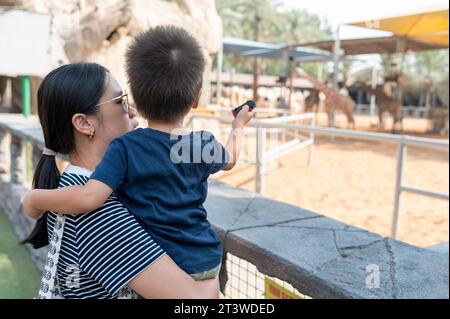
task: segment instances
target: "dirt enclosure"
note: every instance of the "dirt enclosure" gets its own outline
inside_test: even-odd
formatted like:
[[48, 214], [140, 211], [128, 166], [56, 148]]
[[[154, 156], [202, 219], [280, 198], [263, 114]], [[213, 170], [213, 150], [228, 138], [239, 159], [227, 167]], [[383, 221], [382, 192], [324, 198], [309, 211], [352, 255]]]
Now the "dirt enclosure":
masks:
[[[308, 149], [299, 149], [280, 158], [277, 167], [273, 168], [265, 177], [265, 195], [278, 200], [284, 201], [386, 236], [390, 236], [394, 204], [394, 194], [396, 175], [397, 144], [384, 142], [372, 142], [341, 138], [332, 139], [322, 136], [316, 139], [312, 166], [307, 166]], [[449, 205], [448, 201], [402, 192], [401, 203], [401, 215], [399, 239], [412, 244], [425, 247], [449, 240]], [[449, 154], [445, 151], [415, 147], [408, 147], [404, 176], [404, 181], [406, 185], [442, 192], [449, 192]], [[254, 188], [255, 165], [240, 163], [233, 170], [214, 177], [235, 186], [243, 187], [253, 192]], [[427, 120], [405, 119], [405, 131], [409, 134], [424, 136], [428, 126]], [[378, 130], [373, 124], [377, 121], [364, 117], [357, 117], [357, 129]], [[345, 128], [345, 119], [338, 116], [336, 124]], [[326, 124], [326, 117], [319, 113], [318, 124]]]

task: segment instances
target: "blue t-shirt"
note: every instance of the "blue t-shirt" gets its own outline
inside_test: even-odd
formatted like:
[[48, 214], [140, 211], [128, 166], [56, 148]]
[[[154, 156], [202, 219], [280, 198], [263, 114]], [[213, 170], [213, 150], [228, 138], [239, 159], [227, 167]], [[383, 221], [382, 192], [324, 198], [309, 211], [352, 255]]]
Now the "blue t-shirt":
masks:
[[148, 128], [135, 130], [112, 141], [102, 161], [97, 167], [91, 178], [109, 185], [122, 203], [141, 221], [153, 238], [182, 269], [188, 273], [196, 273], [212, 269], [220, 264], [222, 253], [222, 246], [219, 236], [215, 233], [207, 219], [207, 213], [203, 205], [207, 195], [207, 180], [210, 175], [224, 168], [228, 162], [228, 154], [224, 148], [211, 133], [203, 131], [194, 132], [188, 135], [174, 135]]

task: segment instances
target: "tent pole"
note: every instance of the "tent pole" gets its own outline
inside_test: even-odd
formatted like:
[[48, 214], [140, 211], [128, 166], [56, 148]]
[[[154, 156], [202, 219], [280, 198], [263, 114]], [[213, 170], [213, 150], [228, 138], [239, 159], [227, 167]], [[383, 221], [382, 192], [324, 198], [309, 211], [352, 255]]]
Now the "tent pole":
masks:
[[[253, 99], [256, 103], [258, 100], [258, 94], [259, 80], [260, 66], [260, 62], [258, 57], [254, 57], [253, 66]], [[262, 19], [259, 15], [258, 12], [255, 17], [255, 30], [254, 39], [257, 43], [259, 41], [260, 33], [260, 27]]]
[[[334, 64], [333, 73], [333, 87], [338, 90], [338, 75], [339, 71], [340, 55], [341, 46], [340, 41], [340, 25], [338, 25], [336, 31], [336, 37], [334, 45], [333, 60]], [[335, 127], [335, 108], [333, 105], [333, 110], [331, 116], [330, 122], [330, 126]]]
[[217, 57], [217, 64], [216, 83], [216, 104], [220, 106], [221, 104], [221, 99], [222, 95], [221, 91], [222, 87], [222, 80], [221, 78], [223, 66], [223, 44], [222, 44], [218, 52]]
[[294, 75], [295, 61], [293, 57], [290, 57], [289, 60], [289, 96], [288, 105], [290, 110], [292, 110], [292, 97], [294, 85], [293, 80], [294, 82]]

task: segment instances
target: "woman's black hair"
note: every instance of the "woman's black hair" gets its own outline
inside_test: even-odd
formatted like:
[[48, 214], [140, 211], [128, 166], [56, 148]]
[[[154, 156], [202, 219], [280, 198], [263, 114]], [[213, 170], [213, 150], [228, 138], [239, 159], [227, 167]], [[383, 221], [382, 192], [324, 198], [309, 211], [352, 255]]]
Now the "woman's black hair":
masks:
[[[38, 91], [38, 113], [43, 132], [46, 147], [60, 154], [67, 154], [74, 150], [75, 145], [74, 136], [74, 128], [72, 124], [72, 116], [78, 113], [89, 115], [95, 114], [99, 110], [96, 106], [104, 92], [106, 75], [108, 71], [103, 66], [93, 63], [75, 63], [62, 66], [50, 72], [43, 80]], [[42, 155], [37, 165], [33, 179], [33, 188], [46, 189], [54, 189], [58, 187], [60, 175], [54, 156]], [[21, 244], [30, 243], [35, 249], [48, 245], [47, 222], [47, 212], [36, 223], [30, 235]]]

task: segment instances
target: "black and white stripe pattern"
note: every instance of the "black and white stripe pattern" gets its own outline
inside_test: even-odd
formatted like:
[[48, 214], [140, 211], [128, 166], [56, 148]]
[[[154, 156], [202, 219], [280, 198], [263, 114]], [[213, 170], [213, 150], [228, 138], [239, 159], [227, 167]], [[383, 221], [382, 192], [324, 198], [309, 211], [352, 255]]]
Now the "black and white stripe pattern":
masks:
[[[134, 216], [112, 195], [100, 208], [90, 213], [77, 215], [66, 215], [64, 232], [57, 270], [57, 274], [61, 290], [65, 298], [116, 298], [119, 290], [125, 286], [132, 279], [165, 253], [138, 222]], [[66, 170], [61, 178], [59, 188], [74, 185], [84, 185], [89, 177], [79, 174], [70, 173]], [[56, 217], [56, 213], [49, 213], [48, 222], [49, 238], [51, 238]]]

